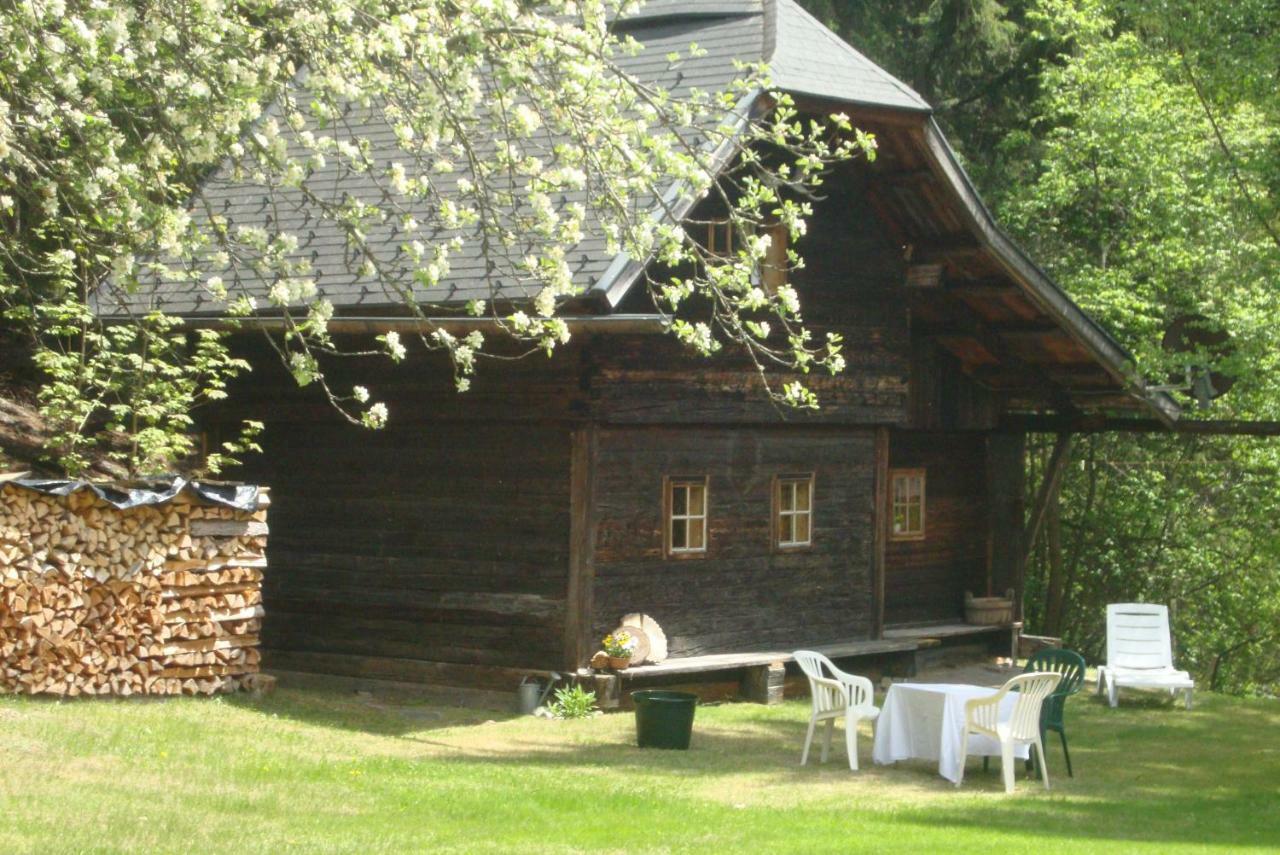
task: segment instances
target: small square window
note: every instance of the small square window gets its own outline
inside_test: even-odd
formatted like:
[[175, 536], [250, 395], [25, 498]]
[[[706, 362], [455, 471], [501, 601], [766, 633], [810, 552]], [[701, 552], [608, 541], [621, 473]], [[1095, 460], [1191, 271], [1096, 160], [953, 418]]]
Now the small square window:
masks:
[[707, 478], [667, 478], [665, 491], [666, 519], [666, 548], [669, 555], [693, 555], [705, 553], [707, 548]]
[[804, 547], [812, 544], [813, 479], [811, 475], [797, 476], [782, 476], [775, 480], [774, 500], [775, 506], [775, 545], [781, 549]]
[[926, 481], [924, 469], [899, 469], [890, 471], [890, 496], [891, 502], [890, 535], [893, 540], [923, 539], [925, 535], [925, 489]]

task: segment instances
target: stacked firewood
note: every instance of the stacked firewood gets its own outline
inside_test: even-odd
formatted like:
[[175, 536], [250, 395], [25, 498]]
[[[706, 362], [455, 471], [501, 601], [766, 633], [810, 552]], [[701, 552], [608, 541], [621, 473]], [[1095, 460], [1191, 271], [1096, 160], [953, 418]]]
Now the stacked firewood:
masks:
[[63, 695], [195, 695], [254, 687], [259, 666], [258, 640], [262, 617], [261, 592], [267, 534], [265, 490], [255, 513], [231, 509], [183, 492], [166, 503], [119, 510], [86, 490], [57, 498], [9, 484], [0, 485], [0, 692]]

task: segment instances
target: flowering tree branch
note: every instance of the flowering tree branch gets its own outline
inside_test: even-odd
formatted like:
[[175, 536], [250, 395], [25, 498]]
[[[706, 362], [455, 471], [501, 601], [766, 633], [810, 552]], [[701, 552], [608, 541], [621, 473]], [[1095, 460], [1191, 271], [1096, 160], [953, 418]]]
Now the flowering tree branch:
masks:
[[[74, 471], [104, 434], [130, 437], [124, 462], [135, 471], [164, 466], [193, 450], [191, 410], [224, 396], [230, 379], [249, 369], [212, 330], [190, 334], [156, 297], [197, 294], [245, 327], [271, 316], [271, 343], [300, 384], [316, 384], [346, 418], [373, 428], [385, 423], [389, 412], [363, 387], [334, 389], [321, 366], [321, 355], [373, 355], [340, 349], [327, 329], [336, 311], [326, 284], [336, 280], [377, 293], [411, 320], [422, 346], [447, 353], [460, 391], [499, 337], [550, 353], [571, 338], [563, 307], [588, 286], [569, 258], [588, 236], [643, 265], [643, 283], [681, 341], [703, 355], [736, 345], [766, 379], [774, 368], [795, 373], [775, 397], [793, 405], [816, 406], [816, 399], [796, 376], [843, 367], [838, 337], [815, 343], [804, 328], [797, 293], [787, 282], [765, 288], [757, 273], [767, 259], [785, 275], [802, 263], [795, 251], [769, 251], [775, 235], [802, 236], [811, 198], [832, 164], [875, 150], [843, 117], [803, 120], [785, 96], [772, 96], [765, 114], [750, 112], [770, 88], [767, 68], [742, 64], [720, 92], [683, 87], [680, 71], [704, 56], [696, 44], [667, 56], [658, 81], [627, 71], [644, 48], [610, 23], [637, 5], [623, 0], [556, 0], [536, 6], [514, 0], [315, 0], [266, 3], [162, 0], [143, 6], [110, 0], [24, 0], [0, 13], [0, 39], [14, 47], [0, 61], [0, 304], [7, 321], [29, 330], [48, 381], [41, 394], [46, 413], [61, 425], [61, 461]], [[735, 236], [733, 252], [715, 252], [684, 230], [688, 213], [700, 199], [716, 208]], [[460, 300], [450, 287], [455, 264], [483, 265], [485, 286]], [[489, 320], [496, 335], [452, 333], [432, 318], [459, 313]], [[315, 269], [310, 252], [321, 240], [340, 244], [342, 268]], [[250, 449], [259, 424], [249, 423], [243, 436], [209, 460], [214, 467]], [[405, 341], [388, 331], [376, 350], [396, 361], [405, 357]]]

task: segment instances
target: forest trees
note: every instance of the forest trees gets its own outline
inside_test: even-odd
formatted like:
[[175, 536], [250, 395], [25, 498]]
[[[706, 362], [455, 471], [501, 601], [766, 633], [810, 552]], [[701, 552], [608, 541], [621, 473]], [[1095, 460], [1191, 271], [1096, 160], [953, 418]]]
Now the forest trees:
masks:
[[[1131, 345], [1146, 376], [1177, 384], [1189, 365], [1208, 365], [1235, 380], [1230, 393], [1211, 404], [1215, 418], [1275, 419], [1280, 398], [1280, 355], [1273, 333], [1280, 310], [1280, 255], [1275, 178], [1280, 139], [1274, 90], [1251, 99], [1222, 84], [1221, 54], [1204, 70], [1202, 46], [1225, 40], [1219, 29], [1239, 22], [1202, 16], [1199, 36], [1184, 31], [1192, 5], [1142, 6], [1139, 19], [1124, 4], [1077, 3], [1072, 49], [1042, 73], [1034, 125], [1007, 138], [1005, 157], [1025, 164], [1024, 181], [1008, 188], [1000, 205], [1005, 220], [1080, 303]], [[1273, 691], [1280, 678], [1280, 571], [1280, 450], [1274, 441], [1244, 438], [1140, 437], [1111, 434], [1087, 438], [1051, 515], [1027, 596], [1030, 616], [1090, 652], [1099, 653], [1105, 602], [1141, 598], [1173, 605], [1184, 659], [1217, 688]], [[1166, 333], [1180, 318], [1199, 317], [1231, 335], [1231, 353], [1188, 352], [1166, 348]], [[1262, 73], [1247, 55], [1237, 60], [1253, 74]], [[1200, 414], [1186, 395], [1187, 419]]]
[[[844, 36], [928, 94], [998, 216], [1068, 292], [1130, 347], [1152, 382], [1181, 382], [1188, 364], [1209, 362], [1236, 382], [1208, 413], [1213, 418], [1274, 419], [1280, 414], [1280, 353], [1273, 330], [1280, 315], [1280, 95], [1280, 7], [1272, 0], [1209, 4], [1186, 0], [914, 0], [887, 4], [809, 0], [816, 12], [845, 27]], [[1041, 541], [1031, 559], [1025, 608], [1032, 629], [1061, 635], [1096, 661], [1103, 652], [1105, 603], [1136, 599], [1171, 603], [1182, 660], [1217, 689], [1277, 692], [1280, 677], [1280, 448], [1274, 440], [1099, 433], [1078, 439], [1059, 501], [1050, 507]], [[1230, 334], [1233, 354], [1170, 352], [1161, 343], [1173, 320], [1195, 314]], [[1029, 461], [1034, 477], [1049, 459], [1051, 436], [1033, 441]], [[1185, 395], [1188, 419], [1202, 415]]]
[[[397, 2], [393, 0], [163, 0], [142, 5], [118, 0], [19, 0], [0, 12], [0, 319], [26, 332], [46, 379], [40, 393], [44, 414], [59, 426], [59, 461], [75, 472], [105, 438], [126, 440], [100, 448], [135, 472], [161, 469], [192, 449], [192, 409], [223, 396], [229, 380], [247, 369], [212, 331], [187, 334], [175, 319], [147, 309], [107, 324], [95, 308], [144, 282], [199, 291], [248, 323], [262, 311], [284, 319], [273, 344], [300, 384], [317, 386], [347, 419], [375, 428], [389, 418], [374, 389], [330, 387], [319, 357], [338, 350], [327, 329], [334, 309], [319, 291], [300, 237], [208, 205], [201, 181], [215, 169], [260, 189], [265, 208], [289, 194], [306, 198], [314, 215], [339, 230], [352, 277], [393, 297], [419, 323], [418, 344], [448, 353], [460, 391], [495, 337], [550, 352], [570, 337], [558, 307], [582, 289], [567, 260], [586, 231], [606, 236], [610, 250], [694, 271], [681, 281], [650, 282], [656, 300], [671, 311], [697, 296], [700, 316], [672, 323], [672, 333], [703, 354], [733, 343], [760, 365], [796, 371], [775, 395], [798, 407], [815, 403], [798, 373], [842, 368], [839, 340], [812, 340], [804, 329], [793, 288], [764, 292], [751, 274], [768, 249], [764, 221], [801, 233], [808, 210], [803, 195], [833, 162], [873, 151], [873, 144], [837, 115], [828, 122], [799, 122], [783, 97], [766, 119], [747, 116], [739, 104], [769, 84], [763, 69], [747, 67], [724, 92], [671, 91], [625, 73], [623, 62], [642, 48], [608, 23], [637, 4], [628, 0], [502, 0]], [[514, 309], [477, 294], [467, 311], [490, 319], [498, 334], [455, 336], [429, 320], [452, 261], [467, 247], [480, 247], [490, 278], [521, 282], [529, 303]], [[743, 238], [732, 257], [712, 256], [682, 231], [669, 206], [708, 193], [723, 195], [732, 225]], [[371, 113], [392, 132], [403, 159], [382, 163], [352, 111]], [[310, 177], [327, 165], [369, 189], [335, 203], [314, 190]], [[247, 277], [272, 283], [262, 306], [242, 285]], [[398, 361], [408, 343], [388, 333], [380, 354]], [[390, 229], [403, 238], [390, 254], [369, 236]], [[701, 54], [691, 45], [664, 58], [675, 69]], [[231, 455], [251, 447], [255, 423], [223, 451]]]

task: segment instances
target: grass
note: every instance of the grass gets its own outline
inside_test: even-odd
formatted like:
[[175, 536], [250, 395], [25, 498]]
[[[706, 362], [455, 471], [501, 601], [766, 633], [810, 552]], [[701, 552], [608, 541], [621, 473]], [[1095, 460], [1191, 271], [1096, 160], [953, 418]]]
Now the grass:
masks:
[[0, 698], [0, 852], [181, 851], [265, 852], [756, 851], [837, 852], [1077, 852], [1274, 851], [1280, 847], [1280, 703], [1200, 694], [1191, 713], [1162, 700], [1127, 699], [1117, 711], [1081, 694], [1067, 709], [1077, 778], [1065, 778], [1060, 752], [1049, 753], [1054, 789], [1048, 793], [1021, 776], [1015, 795], [1004, 796], [996, 763], [988, 775], [971, 759], [964, 787], [956, 790], [924, 762], [873, 767], [867, 730], [860, 740], [863, 771], [850, 774], [840, 750], [826, 766], [797, 767], [808, 707], [801, 700], [773, 707], [740, 704], [700, 707], [690, 752], [641, 751], [633, 746], [633, 719], [627, 713], [565, 723], [323, 691], [282, 690], [264, 699], [63, 702]]

